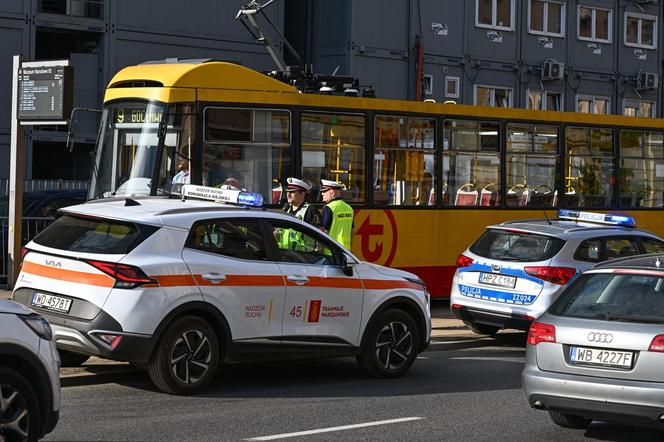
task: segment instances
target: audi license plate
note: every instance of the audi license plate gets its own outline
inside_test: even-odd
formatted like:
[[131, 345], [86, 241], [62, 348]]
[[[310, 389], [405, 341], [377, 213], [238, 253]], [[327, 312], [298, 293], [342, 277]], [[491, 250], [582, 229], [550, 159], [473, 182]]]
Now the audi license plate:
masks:
[[581, 347], [571, 346], [570, 351], [570, 360], [572, 363], [579, 364], [598, 365], [619, 368], [631, 368], [633, 360], [633, 352]]
[[31, 305], [45, 309], [64, 313], [68, 313], [71, 308], [72, 300], [70, 299], [43, 293], [35, 292], [33, 295]]
[[514, 288], [516, 284], [517, 278], [513, 276], [498, 274], [484, 273], [480, 273], [479, 278], [479, 283], [485, 284], [503, 287]]

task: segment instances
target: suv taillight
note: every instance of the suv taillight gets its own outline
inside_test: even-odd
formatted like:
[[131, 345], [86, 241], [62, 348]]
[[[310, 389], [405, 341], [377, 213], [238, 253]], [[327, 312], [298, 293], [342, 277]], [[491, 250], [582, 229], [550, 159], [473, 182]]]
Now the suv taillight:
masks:
[[650, 345], [649, 350], [649, 351], [654, 352], [660, 352], [664, 353], [664, 334], [660, 334], [660, 335], [655, 336]]
[[103, 272], [114, 278], [116, 281], [114, 285], [115, 288], [132, 289], [144, 284], [152, 284], [157, 282], [145, 274], [140, 268], [124, 264], [87, 260], [86, 262]]
[[523, 269], [527, 274], [546, 281], [554, 283], [554, 284], [563, 285], [570, 281], [576, 272], [576, 269], [572, 268], [564, 267], [538, 266], [527, 266]]
[[473, 264], [473, 259], [462, 254], [458, 256], [456, 261], [456, 265], [458, 268], [467, 267]]
[[556, 343], [556, 337], [555, 326], [538, 322], [533, 322], [529, 330], [527, 341], [529, 345], [537, 345], [538, 343], [545, 342]]

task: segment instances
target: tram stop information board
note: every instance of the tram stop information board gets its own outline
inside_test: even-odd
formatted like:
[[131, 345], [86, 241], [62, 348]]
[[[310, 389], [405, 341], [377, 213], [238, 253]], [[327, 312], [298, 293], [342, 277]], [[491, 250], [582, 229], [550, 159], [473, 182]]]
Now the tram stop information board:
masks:
[[23, 124], [66, 124], [72, 110], [73, 86], [73, 67], [65, 65], [54, 65], [50, 66], [45, 63], [41, 66], [36, 63], [25, 63], [18, 69], [18, 120]]

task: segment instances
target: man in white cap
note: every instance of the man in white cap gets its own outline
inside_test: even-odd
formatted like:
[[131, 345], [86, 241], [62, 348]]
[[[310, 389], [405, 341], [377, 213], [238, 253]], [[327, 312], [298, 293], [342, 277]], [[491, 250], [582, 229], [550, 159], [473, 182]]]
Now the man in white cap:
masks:
[[331, 237], [350, 250], [351, 243], [354, 213], [352, 207], [345, 202], [341, 196], [341, 192], [344, 187], [341, 183], [334, 181], [321, 179], [321, 192], [323, 200], [326, 204], [323, 209], [321, 226]]
[[297, 178], [289, 177], [287, 180], [288, 185], [286, 190], [288, 203], [284, 208], [285, 212], [316, 227], [320, 227], [321, 221], [321, 215], [317, 208], [305, 201], [306, 193], [311, 190], [311, 185]]

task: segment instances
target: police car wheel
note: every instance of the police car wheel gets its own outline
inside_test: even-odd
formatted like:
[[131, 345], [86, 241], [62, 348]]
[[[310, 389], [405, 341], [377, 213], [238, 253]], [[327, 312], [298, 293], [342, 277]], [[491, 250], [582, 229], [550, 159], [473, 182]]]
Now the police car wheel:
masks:
[[465, 324], [470, 328], [470, 330], [477, 334], [484, 335], [488, 335], [492, 336], [496, 334], [501, 329], [498, 327], [484, 324], [470, 323]]
[[384, 312], [374, 321], [370, 325], [364, 340], [360, 354], [357, 359], [359, 364], [365, 372], [374, 377], [384, 378], [389, 377], [397, 377], [405, 373], [411, 366], [416, 358], [419, 339], [419, 334], [415, 322], [409, 314], [400, 310], [391, 309]]
[[201, 391], [212, 379], [216, 372], [220, 354], [218, 339], [213, 329], [205, 320], [192, 316], [183, 316], [172, 323], [161, 337], [147, 365], [149, 375], [156, 386], [165, 393], [182, 395], [191, 394]]
[[41, 418], [38, 398], [30, 384], [22, 374], [10, 368], [0, 367], [0, 441], [10, 441], [37, 440], [40, 435]]
[[77, 367], [81, 365], [87, 361], [91, 356], [60, 349], [58, 351], [61, 362], [61, 367]]

